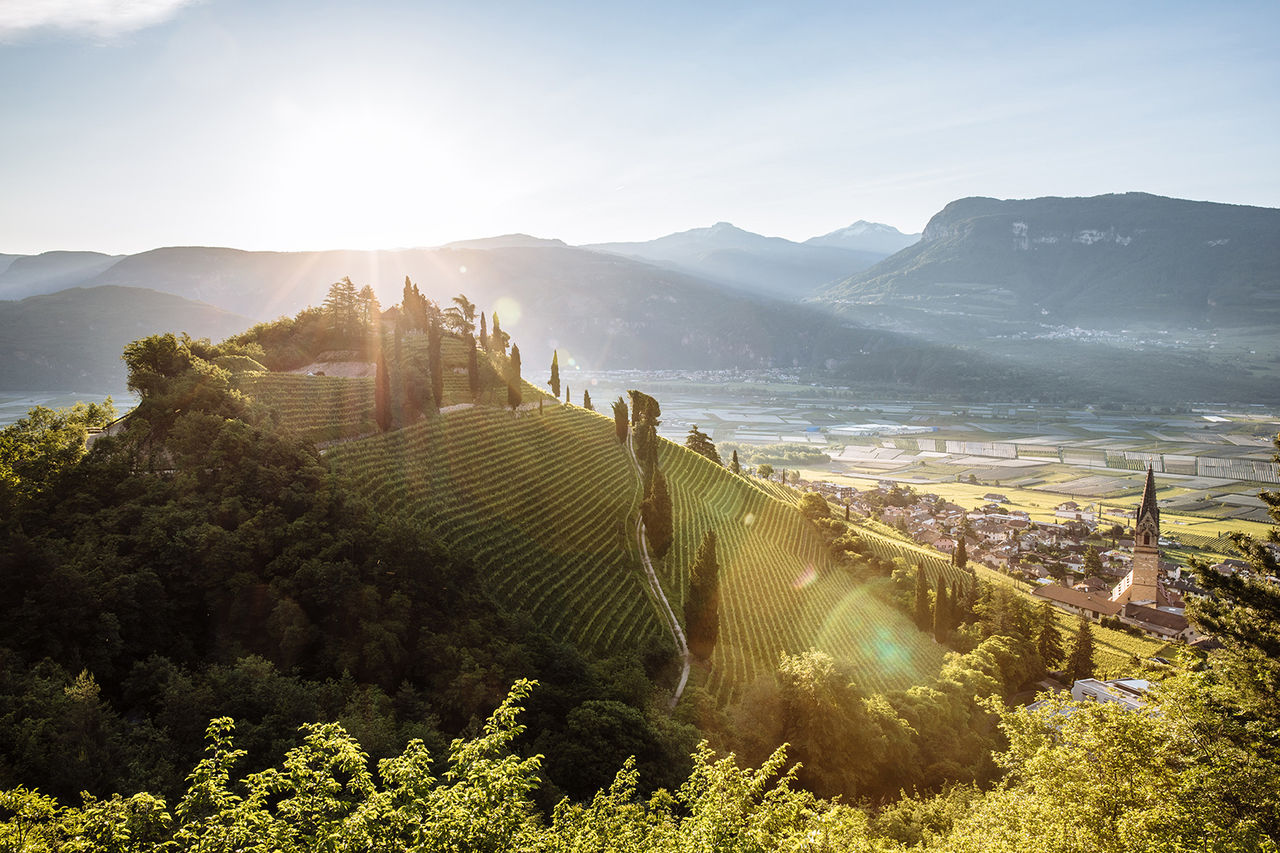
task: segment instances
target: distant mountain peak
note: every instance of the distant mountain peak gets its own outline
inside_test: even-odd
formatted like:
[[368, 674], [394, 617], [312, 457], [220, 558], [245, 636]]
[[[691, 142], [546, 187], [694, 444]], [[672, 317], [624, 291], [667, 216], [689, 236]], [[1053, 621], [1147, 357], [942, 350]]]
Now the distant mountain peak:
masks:
[[446, 249], [491, 249], [514, 248], [542, 248], [547, 247], [562, 248], [568, 245], [561, 240], [541, 238], [521, 233], [513, 233], [504, 235], [451, 242], [440, 247]]
[[806, 245], [835, 247], [891, 255], [918, 241], [920, 234], [904, 234], [895, 227], [881, 223], [860, 219], [851, 225], [805, 241]]

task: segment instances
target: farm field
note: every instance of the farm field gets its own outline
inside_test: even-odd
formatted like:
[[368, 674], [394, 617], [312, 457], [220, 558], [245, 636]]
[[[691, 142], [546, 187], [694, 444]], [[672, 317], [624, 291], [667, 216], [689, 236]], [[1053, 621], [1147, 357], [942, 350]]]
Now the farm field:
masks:
[[[948, 482], [910, 483], [917, 491], [936, 494], [967, 509], [972, 509], [990, 502], [983, 496], [994, 491], [1008, 498], [1003, 507], [1027, 511], [1032, 521], [1055, 522], [1054, 507], [1067, 500], [1074, 500], [1083, 505], [1098, 504], [1105, 526], [1114, 523], [1129, 524], [1133, 520], [1122, 515], [1121, 510], [1135, 510], [1140, 502], [1143, 478], [1134, 473], [1126, 478], [1129, 487], [1124, 496], [1095, 501], [1067, 493], [1056, 492], [1052, 483], [1033, 489], [1017, 487]], [[1176, 502], [1192, 491], [1157, 474], [1157, 496], [1161, 504], [1162, 535], [1221, 556], [1230, 556], [1222, 550], [1227, 547], [1226, 534], [1235, 530], [1255, 536], [1264, 536], [1270, 525], [1242, 518], [1217, 518], [1177, 511]], [[837, 474], [827, 470], [810, 467], [800, 469], [805, 480], [832, 482], [857, 488], [874, 488], [882, 477], [870, 475]]]
[[[576, 407], [551, 406], [519, 413], [476, 407], [429, 418], [400, 431], [345, 442], [326, 452], [331, 465], [365, 492], [382, 513], [397, 513], [433, 529], [481, 565], [498, 599], [530, 615], [542, 626], [582, 646], [606, 653], [662, 637], [662, 626], [647, 596], [630, 526], [639, 508], [640, 490], [626, 450], [615, 438], [612, 420]], [[833, 566], [819, 537], [795, 509], [683, 447], [663, 442], [659, 461], [672, 489], [677, 535], [669, 554], [654, 565], [674, 610], [681, 615], [694, 554], [706, 530], [716, 530], [722, 582], [721, 631], [706, 687], [726, 702], [753, 681], [774, 671], [780, 653], [819, 648], [854, 666], [865, 690], [901, 688], [930, 679], [941, 665], [942, 649], [873, 591]]]

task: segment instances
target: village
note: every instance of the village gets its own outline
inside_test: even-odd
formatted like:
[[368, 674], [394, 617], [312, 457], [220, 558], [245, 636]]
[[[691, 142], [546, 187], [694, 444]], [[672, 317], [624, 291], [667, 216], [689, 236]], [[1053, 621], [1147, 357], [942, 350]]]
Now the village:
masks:
[[[1055, 521], [1033, 520], [1026, 511], [1009, 507], [1007, 496], [994, 491], [984, 494], [985, 504], [970, 510], [936, 495], [885, 479], [872, 488], [861, 489], [829, 482], [792, 481], [798, 488], [817, 492], [849, 509], [850, 516], [874, 520], [893, 528], [919, 544], [936, 549], [960, 564], [979, 564], [1029, 584], [1033, 594], [1066, 611], [1115, 628], [1168, 641], [1193, 642], [1200, 639], [1185, 617], [1185, 596], [1200, 593], [1184, 566], [1161, 558], [1159, 546], [1173, 544], [1159, 537], [1159, 512], [1150, 470], [1140, 508], [1121, 512], [1133, 522], [1129, 525], [1100, 523], [1096, 508], [1067, 499], [1055, 507]], [[1245, 565], [1239, 560], [1225, 560], [1212, 567], [1222, 573], [1234, 573]]]

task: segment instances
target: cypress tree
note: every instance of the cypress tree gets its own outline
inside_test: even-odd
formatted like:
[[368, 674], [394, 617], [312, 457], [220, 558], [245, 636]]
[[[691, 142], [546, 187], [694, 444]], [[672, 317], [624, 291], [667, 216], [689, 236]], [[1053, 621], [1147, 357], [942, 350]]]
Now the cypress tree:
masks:
[[850, 520], [850, 505], [846, 502], [844, 506], [844, 521], [849, 522]]
[[914, 619], [919, 629], [923, 631], [928, 629], [930, 624], [930, 609], [929, 590], [924, 568], [917, 564], [916, 569], [916, 583], [914, 607]]
[[628, 409], [626, 401], [623, 397], [619, 397], [612, 405], [615, 424], [615, 433], [619, 441], [625, 443], [629, 429], [628, 422]]
[[489, 345], [486, 327], [486, 319], [484, 313], [480, 312], [480, 320], [479, 339], [480, 345], [484, 350], [488, 351]]
[[505, 356], [507, 353], [507, 346], [510, 336], [501, 330], [498, 312], [494, 311], [492, 315], [492, 330], [490, 334], [491, 348]]
[[1055, 607], [1048, 601], [1044, 601], [1041, 606], [1039, 617], [1040, 625], [1036, 641], [1039, 654], [1043, 663], [1047, 669], [1052, 669], [1064, 661], [1064, 651], [1062, 645], [1061, 636], [1056, 623]]
[[480, 380], [478, 362], [478, 353], [476, 348], [474, 339], [469, 336], [465, 336], [464, 341], [467, 345], [468, 357], [468, 365], [467, 363], [469, 389], [472, 395], [473, 399], [479, 394], [480, 388]]
[[522, 403], [521, 361], [518, 346], [512, 345], [508, 368], [507, 385], [507, 403], [514, 410]]
[[957, 546], [953, 554], [953, 564], [962, 569], [967, 567], [967, 548], [965, 536], [962, 533], [958, 538]]
[[381, 432], [387, 432], [391, 427], [391, 407], [389, 375], [384, 355], [380, 352], [376, 364], [374, 413], [376, 422]]
[[735, 474], [740, 474], [741, 470], [736, 449], [735, 448], [732, 452], [730, 467], [731, 472]]
[[592, 404], [588, 389], [584, 389], [583, 396], [583, 408], [589, 411], [595, 411]]
[[719, 569], [716, 553], [716, 539], [714, 531], [708, 531], [699, 547], [690, 574], [690, 585], [685, 607], [685, 624], [689, 649], [692, 654], [703, 660], [709, 659], [718, 637], [719, 618], [718, 611], [720, 597], [719, 586]]
[[1066, 667], [1068, 680], [1072, 682], [1092, 676], [1095, 668], [1094, 653], [1094, 643], [1091, 625], [1082, 615], [1078, 621], [1078, 626], [1076, 634], [1072, 640], [1067, 659]]
[[940, 575], [935, 586], [935, 600], [933, 616], [933, 632], [935, 641], [941, 644], [945, 640], [949, 627], [950, 610], [946, 585]]
[[432, 394], [435, 408], [439, 409], [443, 403], [444, 392], [443, 375], [443, 361], [441, 351], [442, 332], [439, 320], [433, 316], [428, 327], [428, 355], [430, 370]]
[[553, 357], [550, 368], [550, 377], [547, 384], [551, 387], [553, 397], [559, 400], [560, 392], [560, 379], [558, 363], [558, 351], [553, 351]]
[[949, 616], [948, 620], [950, 627], [956, 627], [964, 621], [965, 611], [958, 581], [952, 583], [950, 587], [949, 608]]
[[650, 549], [653, 556], [660, 559], [668, 552], [673, 540], [673, 515], [671, 501], [665, 477], [660, 470], [654, 470], [651, 477], [648, 492], [642, 504], [642, 515]]
[[571, 403], [571, 399], [570, 388], [566, 383], [565, 396], [565, 403], [569, 406]]

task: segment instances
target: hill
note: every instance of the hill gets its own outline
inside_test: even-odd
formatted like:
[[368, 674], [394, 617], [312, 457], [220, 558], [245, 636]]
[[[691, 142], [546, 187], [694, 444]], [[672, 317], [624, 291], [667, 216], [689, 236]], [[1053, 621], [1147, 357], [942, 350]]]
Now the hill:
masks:
[[82, 284], [116, 263], [121, 258], [94, 252], [64, 251], [53, 251], [33, 256], [0, 256], [0, 299], [19, 299]]
[[709, 227], [692, 229], [644, 242], [619, 242], [588, 245], [583, 248], [635, 258], [721, 282], [736, 289], [780, 299], [797, 299], [811, 295], [822, 285], [869, 267], [889, 253], [841, 245], [837, 241], [797, 243], [777, 237], [767, 237], [740, 229], [725, 221]]
[[1068, 324], [1115, 329], [1144, 325], [1211, 327], [1273, 323], [1280, 317], [1280, 210], [1163, 198], [1139, 192], [1086, 198], [1044, 198], [1024, 200], [969, 198], [952, 202], [930, 220], [919, 243], [824, 290], [821, 300], [836, 306], [901, 306], [936, 314], [964, 314], [999, 322]]
[[440, 248], [453, 249], [485, 249], [508, 248], [553, 247], [565, 247], [567, 244], [560, 240], [539, 238], [524, 234], [509, 234], [493, 237], [456, 241], [446, 244]]
[[[243, 377], [237, 385], [259, 403], [280, 413], [279, 424], [294, 433], [340, 439], [325, 451], [328, 464], [368, 499], [379, 517], [404, 519], [410, 526], [435, 531], [458, 556], [476, 565], [497, 602], [533, 617], [538, 627], [597, 656], [671, 641], [646, 583], [634, 528], [643, 492], [628, 447], [617, 439], [612, 418], [554, 400], [526, 385], [525, 404], [517, 413], [493, 403], [500, 370], [484, 375], [476, 406], [464, 380], [465, 353], [456, 337], [443, 348], [446, 386], [442, 412], [383, 434], [370, 423], [374, 380], [273, 374]], [[721, 568], [721, 628], [706, 687], [724, 702], [738, 697], [747, 686], [775, 671], [779, 654], [819, 648], [849, 667], [868, 691], [902, 688], [929, 679], [941, 663], [940, 650], [868, 584], [837, 565], [816, 528], [766, 484], [734, 474], [686, 448], [661, 439], [659, 457], [675, 506], [675, 542], [654, 568], [673, 612], [682, 615], [694, 556], [707, 530], [716, 531]]]
[[[641, 492], [626, 448], [615, 439], [612, 420], [573, 406], [549, 405], [544, 409], [515, 414], [492, 408], [466, 408], [387, 434], [343, 442], [326, 453], [331, 465], [367, 495], [381, 515], [400, 514], [439, 533], [482, 570], [493, 595], [504, 604], [532, 615], [540, 626], [595, 653], [607, 654], [664, 638], [663, 625], [645, 590], [632, 528]], [[818, 536], [794, 508], [688, 450], [664, 441], [660, 455], [676, 508], [676, 542], [657, 568], [673, 610], [682, 613], [694, 553], [707, 529], [717, 532], [722, 570], [721, 640], [714, 654], [709, 689], [726, 701], [775, 668], [779, 653], [819, 648], [855, 668], [861, 685], [871, 690], [902, 688], [930, 677], [940, 663], [940, 651], [902, 615], [833, 564]]]
[[246, 318], [170, 294], [134, 287], [69, 288], [50, 295], [33, 296], [16, 302], [0, 302], [0, 389], [82, 391], [125, 388], [125, 368], [119, 354], [128, 341], [170, 329], [183, 329], [194, 337], [222, 338], [248, 325]]

